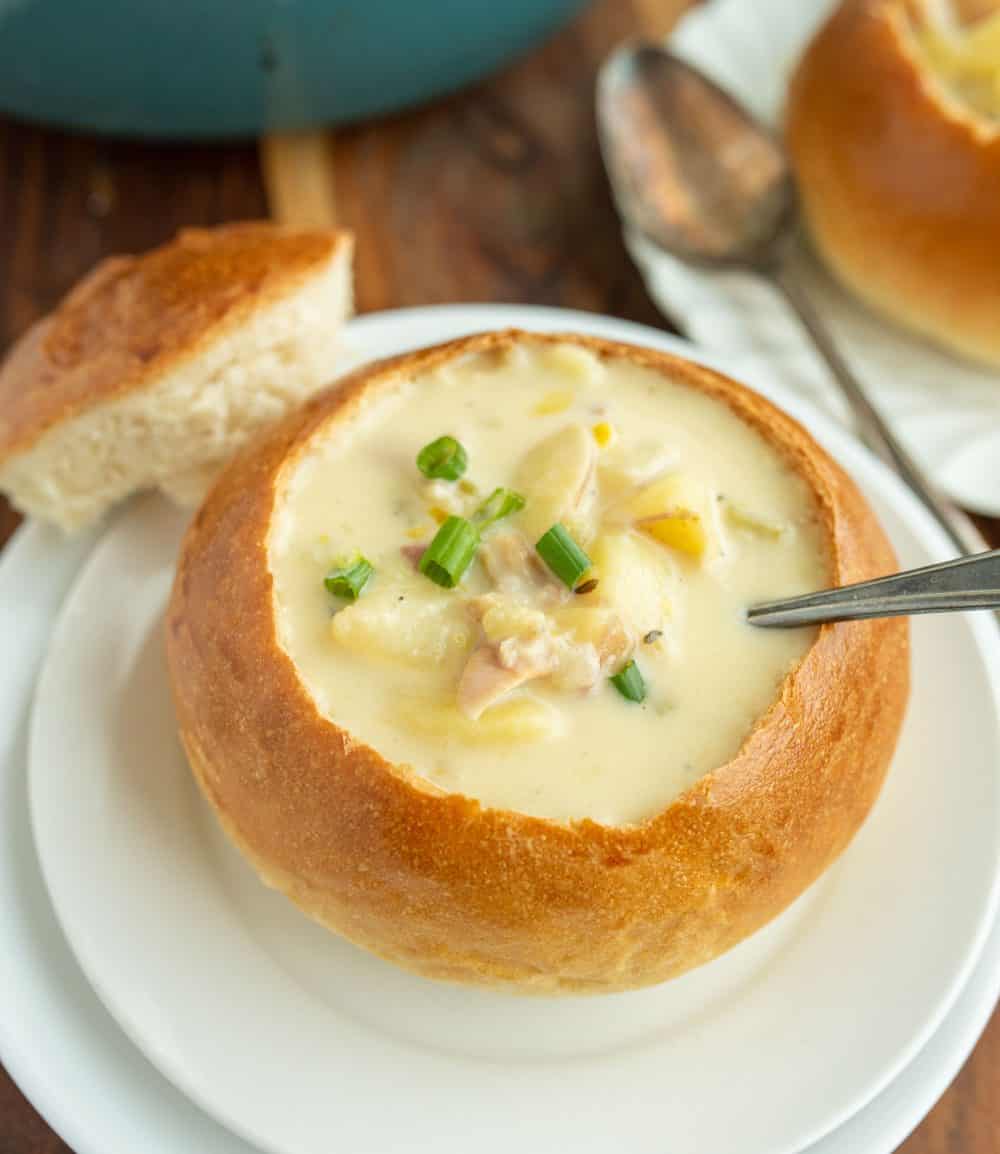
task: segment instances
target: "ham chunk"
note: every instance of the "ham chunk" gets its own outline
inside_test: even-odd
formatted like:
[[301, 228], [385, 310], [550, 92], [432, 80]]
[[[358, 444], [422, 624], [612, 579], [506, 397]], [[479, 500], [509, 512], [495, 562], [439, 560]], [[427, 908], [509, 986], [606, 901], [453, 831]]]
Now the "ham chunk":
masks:
[[464, 715], [474, 720], [516, 688], [551, 671], [543, 655], [508, 651], [504, 656], [511, 665], [506, 665], [501, 655], [503, 646], [484, 645], [474, 651], [467, 662], [459, 682], [457, 694], [457, 706]]

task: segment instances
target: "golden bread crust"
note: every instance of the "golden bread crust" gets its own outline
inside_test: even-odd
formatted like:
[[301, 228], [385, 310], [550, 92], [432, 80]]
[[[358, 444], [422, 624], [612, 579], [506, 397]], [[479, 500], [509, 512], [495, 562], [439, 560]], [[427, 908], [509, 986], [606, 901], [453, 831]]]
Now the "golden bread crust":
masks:
[[910, 43], [907, 0], [845, 0], [815, 38], [802, 59], [791, 84], [787, 114], [787, 142], [798, 176], [807, 223], [821, 254], [841, 280], [869, 304], [908, 327], [959, 353], [995, 365], [1000, 363], [1000, 283], [996, 256], [1000, 240], [1000, 127], [966, 110], [925, 67]]
[[717, 398], [765, 435], [810, 485], [826, 528], [834, 578], [844, 583], [892, 570], [893, 551], [855, 485], [802, 428], [761, 397], [707, 369], [666, 354], [591, 338], [505, 332], [475, 336], [363, 368], [286, 420], [231, 465], [197, 515], [184, 540], [167, 619], [167, 654], [180, 732], [197, 779], [223, 825], [269, 883], [283, 890], [307, 913], [351, 940], [424, 975], [534, 992], [601, 992], [635, 987], [668, 979], [723, 952], [779, 913], [829, 865], [853, 836], [877, 796], [894, 748], [908, 693], [908, 627], [902, 619], [827, 626], [733, 760], [700, 780], [659, 815], [639, 825], [609, 828], [587, 820], [564, 824], [480, 805], [464, 796], [445, 794], [322, 717], [277, 638], [267, 554], [270, 521], [284, 471], [321, 426], [349, 418], [362, 398], [458, 356], [525, 342], [572, 341], [603, 357], [624, 357]]
[[196, 355], [204, 344], [238, 325], [256, 309], [281, 299], [328, 262], [340, 245], [350, 243], [350, 234], [337, 231], [294, 231], [261, 221], [182, 231], [171, 242], [140, 255], [107, 258], [73, 288], [53, 312], [36, 324], [14, 345], [0, 367], [0, 461], [31, 447], [49, 428], [116, 396], [141, 388], [178, 363]]

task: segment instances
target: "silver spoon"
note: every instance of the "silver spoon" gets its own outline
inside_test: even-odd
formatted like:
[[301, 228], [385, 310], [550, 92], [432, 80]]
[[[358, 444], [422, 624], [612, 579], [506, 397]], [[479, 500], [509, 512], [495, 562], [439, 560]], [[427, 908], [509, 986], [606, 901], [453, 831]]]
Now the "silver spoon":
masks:
[[933, 515], [960, 553], [977, 553], [987, 546], [970, 519], [938, 495], [868, 398], [788, 264], [799, 215], [795, 184], [785, 153], [778, 141], [730, 96], [694, 68], [656, 44], [634, 44], [617, 49], [602, 67], [597, 86], [597, 118], [602, 154], [618, 209], [625, 222], [668, 253], [702, 267], [748, 270], [768, 279], [783, 295], [811, 337], [850, 404], [860, 439], [895, 469]]
[[793, 627], [838, 621], [978, 609], [1000, 609], [1000, 549], [969, 557], [965, 557], [856, 584], [757, 605], [747, 609], [747, 621], [754, 625], [768, 627]]

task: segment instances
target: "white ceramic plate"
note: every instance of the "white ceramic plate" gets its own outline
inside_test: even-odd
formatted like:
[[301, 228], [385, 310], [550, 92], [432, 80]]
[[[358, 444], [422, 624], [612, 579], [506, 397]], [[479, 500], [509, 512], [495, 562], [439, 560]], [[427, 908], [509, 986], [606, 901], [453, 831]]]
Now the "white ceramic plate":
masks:
[[[986, 669], [992, 629], [986, 622], [920, 623], [916, 705], [899, 764], [875, 816], [837, 871], [791, 915], [719, 963], [658, 991], [592, 1002], [525, 1003], [431, 985], [403, 975], [327, 937], [258, 886], [205, 821], [173, 742], [155, 634], [178, 526], [176, 519], [149, 503], [122, 518], [98, 550], [68, 606], [42, 683], [36, 720], [32, 783], [36, 832], [58, 910], [87, 971], [120, 1020], [171, 1076], [237, 1128], [276, 1150], [328, 1150], [332, 1134], [348, 1149], [463, 1148], [471, 1134], [486, 1151], [527, 1133], [536, 1145], [570, 1140], [585, 1151], [624, 1141], [637, 1150], [726, 1149], [737, 1125], [741, 1152], [794, 1150], [856, 1108], [912, 1056], [954, 996], [986, 926], [996, 854], [996, 698]], [[360, 321], [351, 329], [370, 353], [502, 322], [592, 328], [642, 336], [633, 326], [537, 311], [455, 309]], [[916, 508], [832, 430], [824, 430], [842, 457], [879, 495], [906, 561], [923, 559], [942, 547]], [[942, 661], [957, 663], [968, 682], [943, 686], [934, 668]], [[391, 1118], [380, 1104], [387, 1086], [393, 1092]], [[951, 702], [957, 698], [945, 724], [932, 723]], [[728, 1110], [713, 1105], [722, 1085]]]
[[[847, 355], [907, 445], [933, 477], [963, 505], [1000, 516], [1000, 370], [980, 368], [947, 353], [875, 315], [838, 286], [810, 254], [799, 254], [799, 271], [821, 312], [827, 317]], [[845, 415], [843, 404], [826, 371], [783, 302], [758, 279], [740, 275], [703, 273], [677, 263], [636, 238], [630, 243], [653, 296], [698, 344], [731, 357], [746, 355], [767, 361], [782, 384], [838, 416]], [[673, 31], [671, 47], [706, 70], [770, 124], [780, 123], [788, 76], [807, 41], [838, 0], [715, 0], [693, 6]]]
[[[7, 660], [0, 664], [0, 710], [9, 723], [0, 730], [0, 976], [6, 996], [0, 1003], [0, 1058], [36, 1107], [79, 1154], [254, 1154], [253, 1148], [204, 1114], [160, 1075], [122, 1035], [81, 974], [54, 919], [43, 885], [27, 824], [26, 779], [27, 712], [34, 682], [58, 608], [93, 540], [68, 542], [36, 524], [23, 528], [0, 557], [0, 613]], [[918, 1057], [881, 1095], [833, 1133], [810, 1148], [808, 1154], [887, 1154], [909, 1133], [954, 1076], [972, 1048], [994, 1006], [1000, 986], [1000, 923], [995, 923], [978, 965], [947, 1019]]]

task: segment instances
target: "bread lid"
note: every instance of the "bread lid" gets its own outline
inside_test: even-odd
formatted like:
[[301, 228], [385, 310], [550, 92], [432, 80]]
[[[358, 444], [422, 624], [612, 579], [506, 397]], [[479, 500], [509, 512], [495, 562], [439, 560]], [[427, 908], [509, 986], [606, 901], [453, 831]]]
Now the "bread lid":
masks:
[[70, 526], [84, 523], [132, 490], [218, 466], [250, 430], [285, 412], [291, 400], [316, 387], [332, 373], [332, 335], [350, 308], [350, 235], [339, 231], [293, 231], [260, 221], [185, 231], [161, 247], [139, 255], [104, 260], [15, 344], [0, 367], [0, 485], [23, 510]]

